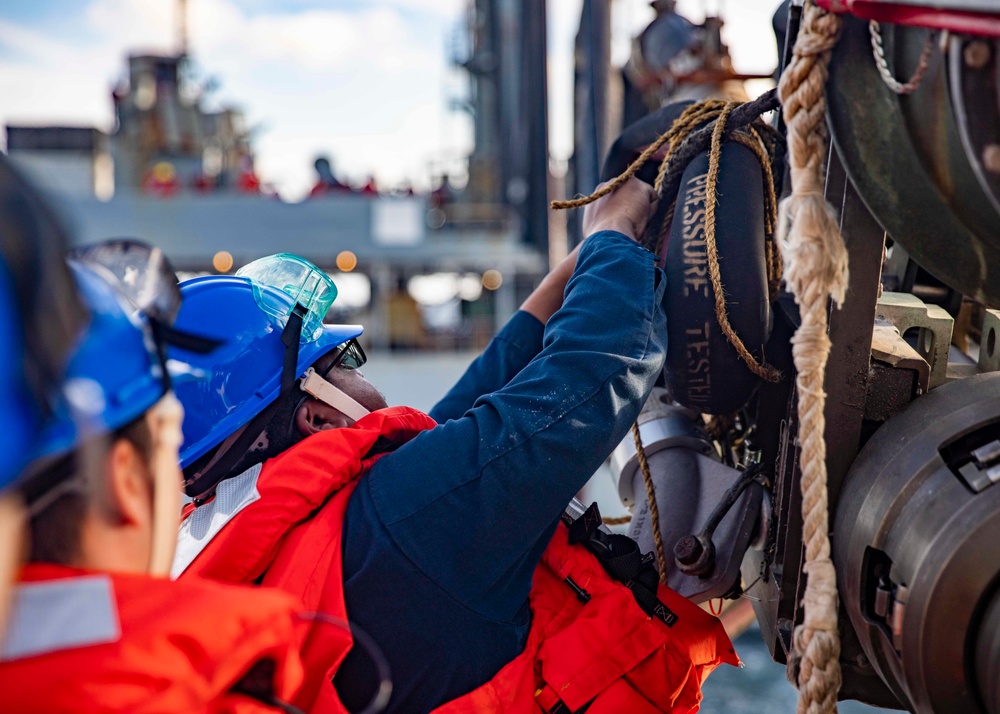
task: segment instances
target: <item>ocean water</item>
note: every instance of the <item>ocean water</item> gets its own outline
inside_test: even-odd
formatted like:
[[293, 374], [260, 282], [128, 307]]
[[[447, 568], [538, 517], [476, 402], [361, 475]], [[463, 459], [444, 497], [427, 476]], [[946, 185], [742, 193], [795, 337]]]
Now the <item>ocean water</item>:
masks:
[[[786, 679], [784, 666], [776, 663], [771, 658], [755, 624], [735, 641], [736, 649], [744, 664], [743, 668], [724, 666], [712, 673], [703, 688], [704, 698], [701, 711], [707, 714], [763, 714], [796, 712], [797, 692]], [[430, 409], [458, 378], [477, 354], [470, 352], [453, 353], [372, 353], [363, 371], [366, 377], [382, 391], [390, 405], [408, 405], [425, 411]], [[598, 500], [604, 515], [620, 515], [626, 512], [618, 500], [609, 472], [606, 468], [598, 472], [584, 490], [585, 501]], [[839, 704], [840, 714], [872, 714], [891, 711], [875, 708], [852, 701]]]
[[[703, 688], [704, 699], [700, 710], [705, 714], [750, 714], [791, 713], [796, 711], [797, 692], [787, 679], [785, 667], [773, 661], [755, 624], [734, 641], [737, 652], [744, 664], [743, 668], [724, 666], [711, 673]], [[839, 714], [872, 714], [894, 711], [872, 707], [855, 701], [845, 701], [838, 705]]]

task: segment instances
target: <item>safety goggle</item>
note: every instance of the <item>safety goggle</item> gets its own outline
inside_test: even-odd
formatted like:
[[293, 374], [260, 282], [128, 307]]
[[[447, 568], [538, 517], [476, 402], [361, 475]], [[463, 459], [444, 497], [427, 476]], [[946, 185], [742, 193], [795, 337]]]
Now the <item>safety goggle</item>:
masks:
[[148, 317], [169, 325], [173, 324], [181, 306], [181, 294], [175, 272], [166, 257], [160, 249], [133, 239], [114, 239], [91, 245], [76, 248], [69, 252], [68, 259], [78, 263], [96, 273], [115, 288], [137, 309]]
[[[287, 395], [294, 384], [300, 342], [307, 343], [315, 340], [321, 335], [325, 316], [338, 294], [335, 284], [329, 276], [308, 260], [289, 253], [282, 253], [258, 259], [239, 269], [234, 275], [249, 279], [253, 288], [255, 301], [261, 310], [280, 319], [284, 325], [282, 340], [286, 346], [282, 378], [281, 396]], [[298, 381], [300, 389], [307, 394], [337, 409], [355, 421], [370, 413], [366, 408], [326, 379], [334, 367], [353, 369], [361, 367], [367, 359], [359, 344], [353, 339], [345, 343], [322, 375], [310, 367]], [[261, 289], [265, 286], [277, 289], [294, 299], [291, 309], [287, 300], [277, 297], [272, 291]]]
[[92, 271], [117, 290], [119, 294], [147, 323], [161, 367], [165, 393], [170, 387], [170, 376], [166, 354], [167, 344], [200, 354], [210, 353], [223, 343], [215, 339], [177, 330], [173, 326], [181, 307], [182, 299], [178, 280], [174, 268], [160, 249], [135, 239], [122, 238], [107, 240], [96, 244], [75, 248], [68, 253], [67, 259]]
[[253, 288], [255, 300], [262, 311], [285, 321], [292, 315], [288, 303], [266, 290], [261, 290], [262, 286], [276, 288], [293, 299], [293, 305], [305, 312], [302, 316], [301, 341], [307, 343], [316, 340], [322, 333], [324, 318], [338, 294], [336, 286], [329, 276], [308, 260], [289, 253], [280, 253], [253, 261], [237, 270], [235, 275], [249, 279]]

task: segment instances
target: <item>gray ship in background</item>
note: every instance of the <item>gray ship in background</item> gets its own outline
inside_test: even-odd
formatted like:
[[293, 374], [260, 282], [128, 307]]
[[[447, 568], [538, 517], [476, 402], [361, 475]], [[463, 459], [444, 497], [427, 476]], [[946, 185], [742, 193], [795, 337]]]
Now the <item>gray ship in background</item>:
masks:
[[[302, 255], [333, 274], [342, 288], [333, 318], [367, 321], [369, 342], [376, 347], [427, 348], [482, 347], [548, 268], [547, 183], [548, 179], [545, 98], [545, 22], [511, 3], [477, 2], [453, 49], [455, 64], [466, 69], [471, 82], [470, 100], [462, 106], [474, 115], [476, 147], [469, 159], [470, 182], [458, 191], [444, 175], [436, 177], [438, 188], [424, 196], [405, 191], [380, 195], [372, 184], [353, 188], [336, 180], [328, 162], [317, 160], [318, 180], [309, 199], [288, 204], [256, 176], [251, 133], [239, 109], [204, 110], [204, 88], [194, 77], [182, 19], [178, 53], [140, 54], [127, 57], [127, 77], [112, 90], [115, 124], [110, 134], [94, 127], [7, 125], [7, 151], [12, 162], [54, 197], [75, 229], [75, 241], [87, 243], [114, 237], [134, 237], [161, 247], [183, 273], [228, 272], [259, 256], [284, 251]], [[444, 305], [418, 304], [413, 296], [430, 277], [436, 278], [435, 301], [447, 296]], [[475, 21], [477, 16], [495, 18], [493, 5], [503, 5], [504, 23]]]
[[338, 181], [328, 161], [317, 160], [317, 182], [309, 199], [286, 204], [255, 172], [252, 133], [239, 109], [206, 110], [204, 98], [212, 88], [196, 76], [188, 49], [185, 0], [177, 0], [177, 52], [129, 55], [125, 77], [110, 92], [115, 124], [109, 133], [94, 127], [7, 125], [7, 151], [12, 162], [56, 198], [82, 244], [114, 237], [134, 237], [161, 247], [184, 275], [230, 271], [260, 256], [283, 251], [301, 254], [332, 274], [342, 290], [330, 319], [365, 322], [370, 346], [412, 349], [481, 348], [518, 306], [554, 261], [580, 240], [580, 214], [550, 213], [548, 199], [589, 192], [599, 180], [599, 169], [610, 143], [624, 125], [674, 98], [742, 93], [742, 80], [756, 76], [733, 73], [718, 17], [696, 26], [674, 12], [673, 2], [654, 1], [655, 18], [634, 41], [633, 55], [624, 69], [611, 64], [611, 0], [584, 0], [575, 50], [574, 151], [565, 176], [553, 176], [549, 164], [546, 12], [538, 0], [469, 0], [467, 12], [451, 40], [450, 61], [468, 78], [468, 91], [451, 106], [472, 116], [475, 146], [467, 159], [468, 183], [457, 189], [442, 172], [433, 178], [437, 189], [421, 196], [409, 191], [381, 194], [371, 184], [353, 188]]

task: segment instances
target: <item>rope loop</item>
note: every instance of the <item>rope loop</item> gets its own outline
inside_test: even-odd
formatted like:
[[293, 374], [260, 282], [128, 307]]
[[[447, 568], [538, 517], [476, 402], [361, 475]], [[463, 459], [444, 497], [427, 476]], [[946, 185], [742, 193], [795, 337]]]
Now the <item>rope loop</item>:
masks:
[[892, 92], [899, 95], [906, 95], [916, 90], [920, 86], [928, 68], [928, 64], [935, 45], [935, 36], [933, 32], [928, 32], [917, 66], [909, 80], [905, 82], [901, 82], [894, 77], [889, 67], [884, 48], [880, 24], [872, 19], [869, 23], [869, 32], [876, 66], [883, 81]]

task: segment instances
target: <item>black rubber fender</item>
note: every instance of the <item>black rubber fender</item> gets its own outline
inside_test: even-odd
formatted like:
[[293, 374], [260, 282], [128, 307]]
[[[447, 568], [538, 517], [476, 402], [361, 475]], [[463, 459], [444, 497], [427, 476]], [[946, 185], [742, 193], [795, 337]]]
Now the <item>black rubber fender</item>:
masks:
[[[707, 151], [689, 163], [683, 174], [668, 238], [660, 253], [667, 280], [664, 303], [667, 315], [668, 347], [664, 371], [668, 388], [676, 402], [711, 415], [734, 412], [747, 402], [762, 379], [752, 372], [721, 329], [716, 313], [715, 293], [711, 282], [705, 236], [706, 190], [709, 156]], [[752, 355], [761, 363], [772, 323], [766, 269], [763, 179], [759, 162], [751, 150], [731, 140], [723, 143], [718, 174], [715, 237], [729, 323]]]
[[[735, 412], [747, 402], [761, 381], [741, 358], [720, 327], [716, 314], [715, 295], [710, 279], [705, 231], [706, 185], [709, 151], [697, 155], [683, 171], [670, 230], [659, 255], [668, 280], [663, 303], [667, 314], [668, 348], [664, 372], [665, 380], [675, 401], [709, 415]], [[752, 151], [730, 139], [723, 143], [718, 174], [715, 237], [729, 323], [758, 363], [764, 362], [764, 346], [770, 334], [772, 322], [766, 268], [764, 188], [760, 164]], [[690, 102], [671, 104], [628, 127], [610, 149], [601, 178], [607, 181], [620, 173], [682, 114]], [[638, 178], [654, 183], [663, 151], [639, 170]], [[664, 197], [652, 221], [662, 220], [671, 197]]]

